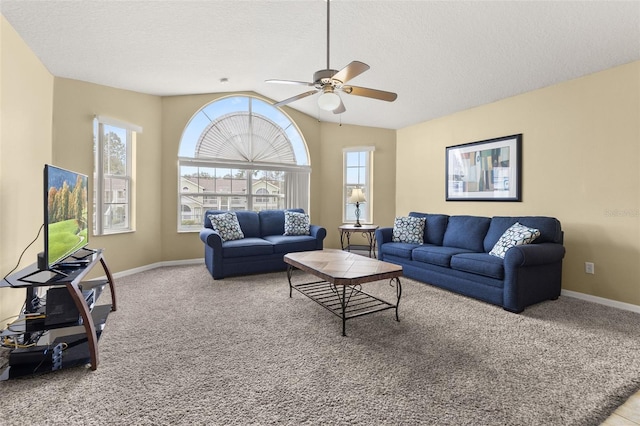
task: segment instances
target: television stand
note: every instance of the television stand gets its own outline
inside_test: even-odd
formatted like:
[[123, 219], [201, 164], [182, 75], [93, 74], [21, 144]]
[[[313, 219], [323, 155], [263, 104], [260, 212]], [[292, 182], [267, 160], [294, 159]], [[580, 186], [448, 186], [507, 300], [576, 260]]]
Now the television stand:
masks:
[[[42, 271], [38, 269], [37, 264], [33, 264], [9, 276], [0, 282], [0, 287], [21, 288], [26, 290], [25, 308], [13, 325], [0, 333], [0, 337], [12, 339], [16, 342], [22, 338], [21, 345], [29, 347], [12, 349], [9, 355], [9, 366], [0, 372], [0, 381], [25, 375], [50, 371], [89, 363], [92, 370], [96, 370], [99, 364], [98, 341], [110, 312], [116, 311], [116, 298], [114, 281], [104, 257], [102, 248], [82, 257], [86, 262], [73, 263], [61, 271]], [[41, 287], [66, 287], [69, 297], [78, 312], [78, 319], [72, 322], [48, 324], [45, 307], [40, 306], [37, 290]], [[107, 279], [82, 281], [97, 264], [101, 266]], [[108, 284], [112, 301], [108, 304], [98, 305], [97, 300]], [[91, 300], [87, 300], [87, 294], [92, 294]]]
[[81, 248], [77, 252], [70, 256], [72, 258], [78, 260], [83, 260], [96, 253], [97, 249], [92, 249], [85, 247]]
[[49, 269], [55, 271], [74, 270], [86, 266], [92, 261], [88, 259], [78, 259], [80, 260], [75, 260], [60, 262], [54, 265]]

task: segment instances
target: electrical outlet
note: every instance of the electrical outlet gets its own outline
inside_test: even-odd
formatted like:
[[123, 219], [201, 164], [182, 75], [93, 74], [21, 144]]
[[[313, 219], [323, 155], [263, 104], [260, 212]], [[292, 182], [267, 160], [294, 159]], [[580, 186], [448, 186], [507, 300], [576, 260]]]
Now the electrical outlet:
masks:
[[594, 269], [595, 267], [593, 262], [585, 262], [585, 273], [590, 274], [595, 274], [595, 270]]

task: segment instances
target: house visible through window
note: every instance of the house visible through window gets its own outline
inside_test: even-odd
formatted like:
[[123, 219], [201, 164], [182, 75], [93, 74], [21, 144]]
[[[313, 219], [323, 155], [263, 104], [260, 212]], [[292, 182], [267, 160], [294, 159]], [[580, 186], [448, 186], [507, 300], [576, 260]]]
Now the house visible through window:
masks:
[[205, 106], [195, 114], [184, 130], [180, 144], [178, 158], [179, 164], [178, 231], [196, 231], [202, 229], [205, 210], [248, 210], [257, 211], [269, 209], [300, 208], [309, 209], [309, 179], [310, 171], [307, 148], [301, 134], [291, 119], [279, 109], [260, 99], [244, 96], [234, 96], [220, 99]]
[[94, 142], [93, 231], [94, 235], [100, 235], [131, 231], [133, 229], [131, 213], [132, 209], [131, 203], [133, 183], [131, 162], [136, 133], [140, 133], [142, 129], [137, 126], [104, 117], [97, 116], [94, 122]]
[[373, 219], [371, 215], [373, 198], [371, 189], [372, 185], [371, 178], [372, 174], [373, 152], [376, 147], [352, 147], [343, 149], [343, 161], [344, 165], [343, 178], [343, 223], [356, 223], [356, 205], [350, 201], [354, 188], [361, 188], [365, 201], [359, 204], [359, 221], [362, 223], [372, 223]]

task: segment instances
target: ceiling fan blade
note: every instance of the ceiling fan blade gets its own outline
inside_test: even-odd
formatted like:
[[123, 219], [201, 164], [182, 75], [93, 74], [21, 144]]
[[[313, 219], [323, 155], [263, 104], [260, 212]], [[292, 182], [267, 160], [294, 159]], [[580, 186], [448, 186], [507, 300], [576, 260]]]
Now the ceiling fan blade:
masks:
[[343, 83], [345, 83], [350, 80], [366, 71], [370, 68], [369, 65], [359, 61], [353, 61], [346, 66], [332, 77], [333, 79], [338, 80]]
[[310, 91], [302, 93], [274, 104], [273, 106], [279, 107], [287, 104], [292, 102], [312, 95], [317, 93], [319, 91], [317, 90], [312, 90], [314, 91]]
[[342, 100], [343, 99], [340, 99], [340, 103], [338, 107], [332, 111], [334, 115], [335, 114], [340, 114], [345, 112], [346, 110], [346, 109]]
[[264, 82], [271, 83], [287, 84], [296, 85], [313, 86], [314, 84], [315, 83], [299, 81], [285, 80], [272, 79], [269, 79]]
[[365, 97], [392, 102], [398, 98], [396, 93], [362, 87], [353, 86], [342, 87], [342, 91], [348, 94]]

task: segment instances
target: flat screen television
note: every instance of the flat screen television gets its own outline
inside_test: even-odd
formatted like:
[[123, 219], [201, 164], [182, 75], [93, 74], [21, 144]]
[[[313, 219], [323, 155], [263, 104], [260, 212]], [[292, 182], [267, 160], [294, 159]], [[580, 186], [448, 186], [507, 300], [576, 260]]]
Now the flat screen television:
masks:
[[46, 263], [45, 269], [55, 269], [56, 265], [68, 258], [87, 245], [89, 241], [88, 222], [88, 176], [83, 174], [46, 164], [44, 168], [44, 248], [43, 259]]

